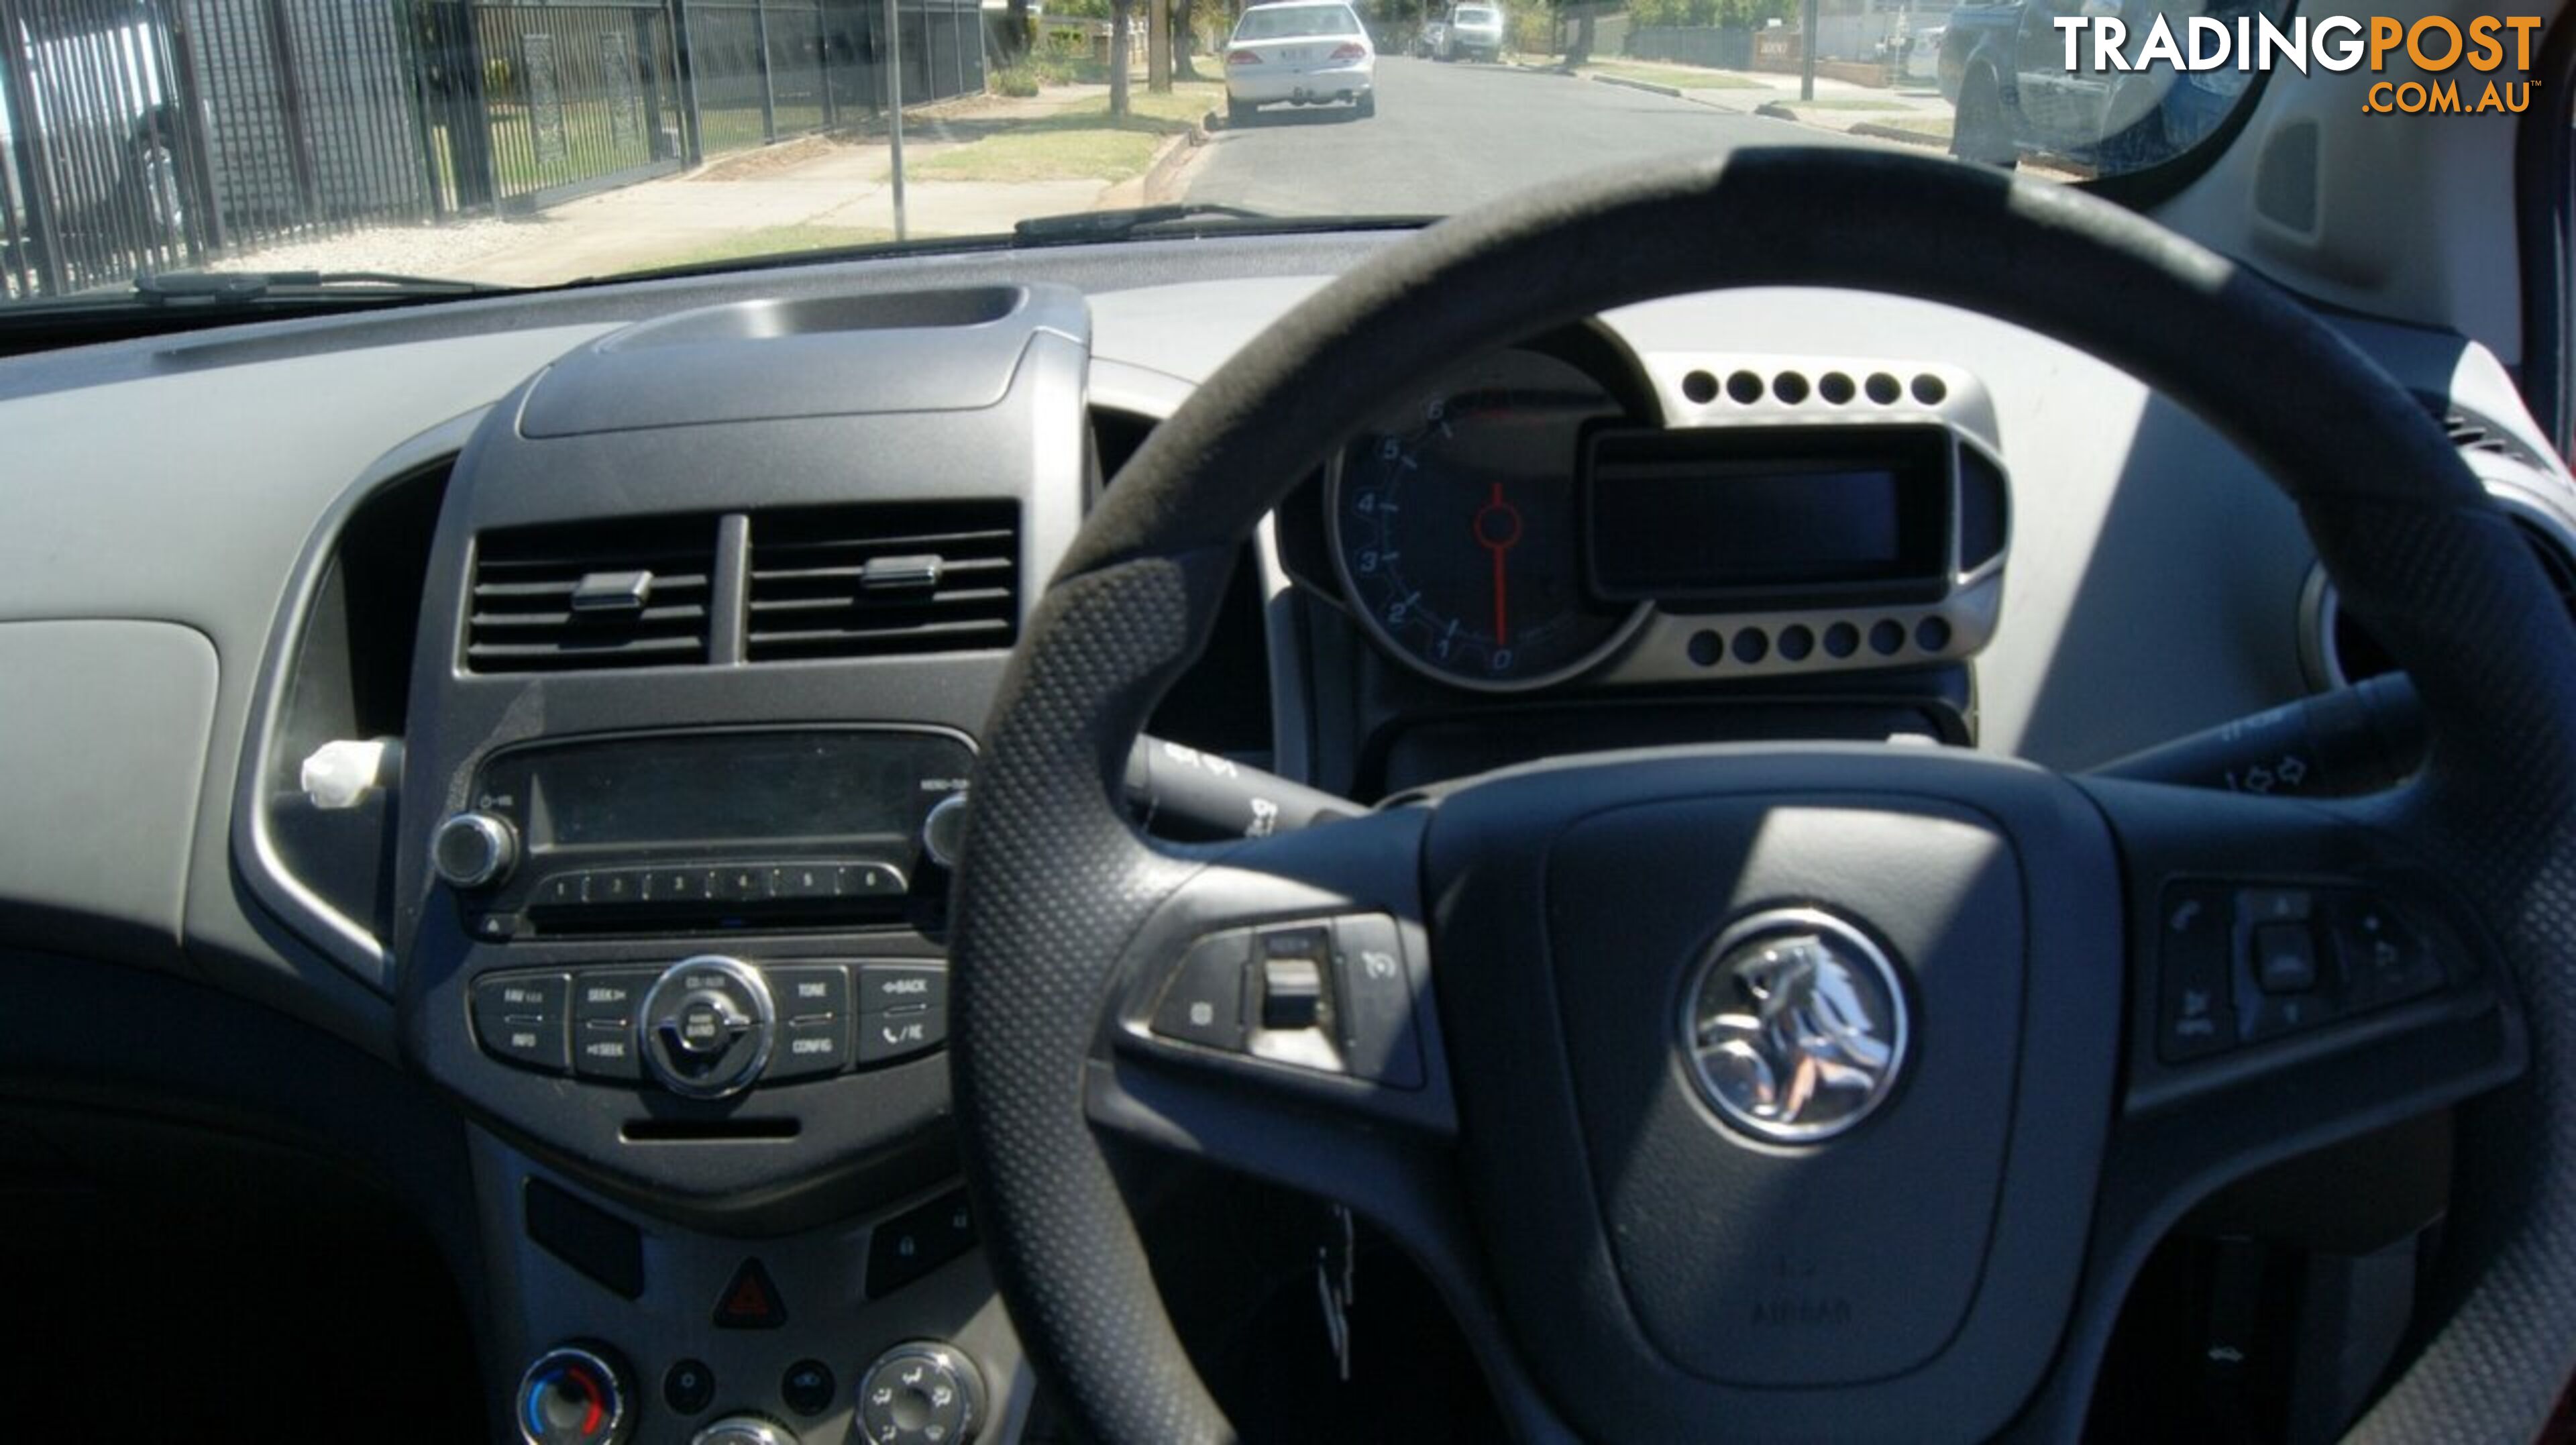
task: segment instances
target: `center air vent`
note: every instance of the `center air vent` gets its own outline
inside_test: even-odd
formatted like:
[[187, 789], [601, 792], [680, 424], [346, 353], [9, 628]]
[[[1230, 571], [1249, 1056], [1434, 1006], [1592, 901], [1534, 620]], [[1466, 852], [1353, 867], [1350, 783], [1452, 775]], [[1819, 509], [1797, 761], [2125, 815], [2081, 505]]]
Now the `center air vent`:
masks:
[[1016, 504], [986, 503], [864, 505], [762, 512], [751, 517], [746, 652], [749, 661], [855, 657], [1009, 647], [1016, 637], [1018, 548]]
[[467, 646], [468, 669], [481, 674], [699, 664], [708, 660], [711, 578], [716, 542], [715, 518], [695, 517], [523, 528], [486, 533], [478, 539]]

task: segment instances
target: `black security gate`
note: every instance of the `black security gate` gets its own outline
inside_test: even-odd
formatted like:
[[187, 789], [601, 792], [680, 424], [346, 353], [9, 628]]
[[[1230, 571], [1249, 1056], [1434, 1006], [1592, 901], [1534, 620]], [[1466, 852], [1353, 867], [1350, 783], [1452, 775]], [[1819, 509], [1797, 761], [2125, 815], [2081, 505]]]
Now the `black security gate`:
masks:
[[579, 4], [473, 5], [474, 31], [482, 63], [485, 174], [460, 183], [460, 200], [488, 198], [504, 209], [528, 209], [679, 169], [685, 163], [677, 59], [669, 12], [659, 3], [583, 3]]

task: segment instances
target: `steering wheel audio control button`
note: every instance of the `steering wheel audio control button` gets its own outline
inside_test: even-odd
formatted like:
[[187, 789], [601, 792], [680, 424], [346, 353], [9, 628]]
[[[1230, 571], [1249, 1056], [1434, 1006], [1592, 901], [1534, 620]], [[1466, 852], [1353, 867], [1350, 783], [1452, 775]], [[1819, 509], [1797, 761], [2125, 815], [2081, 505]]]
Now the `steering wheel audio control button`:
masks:
[[519, 1432], [526, 1445], [621, 1445], [633, 1428], [623, 1368], [612, 1351], [594, 1344], [559, 1345], [538, 1358], [522, 1376], [514, 1414]]
[[900, 1345], [883, 1355], [860, 1376], [856, 1437], [873, 1445], [968, 1445], [982, 1424], [984, 1399], [982, 1377], [965, 1354], [941, 1342], [916, 1342]]
[[1384, 913], [1340, 917], [1335, 923], [1342, 1036], [1350, 1071], [1359, 1078], [1410, 1091], [1424, 1086], [1425, 1075], [1415, 1016], [1415, 996], [1397, 921]]
[[1233, 1052], [1242, 1052], [1246, 1039], [1244, 1008], [1251, 933], [1239, 930], [1203, 938], [1194, 943], [1170, 977], [1150, 1022], [1153, 1033], [1162, 1037]]
[[759, 971], [737, 959], [709, 955], [684, 960], [663, 973], [645, 996], [639, 1023], [641, 1051], [655, 1076], [673, 1092], [696, 1098], [721, 1098], [743, 1090], [757, 1080], [769, 1059], [774, 1043], [776, 1012], [768, 985]]
[[2156, 1053], [2166, 1063], [2179, 1063], [2220, 1052], [2236, 1043], [2236, 1022], [2230, 977], [2231, 917], [2228, 889], [2212, 883], [2177, 883], [2162, 890], [2157, 923], [2160, 943], [2160, 976]]

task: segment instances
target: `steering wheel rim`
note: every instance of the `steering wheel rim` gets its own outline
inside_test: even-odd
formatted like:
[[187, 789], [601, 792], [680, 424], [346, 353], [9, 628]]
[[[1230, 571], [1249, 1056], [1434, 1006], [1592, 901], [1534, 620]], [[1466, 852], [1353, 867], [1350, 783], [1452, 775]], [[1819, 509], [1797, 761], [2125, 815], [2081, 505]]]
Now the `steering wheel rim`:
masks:
[[[2321, 810], [2338, 829], [2409, 839], [2485, 922], [2481, 945], [2528, 1022], [2528, 1073], [2475, 1109], [2449, 1252], [2457, 1268], [2426, 1344], [2356, 1428], [2357, 1438], [2527, 1438], [2545, 1417], [2576, 1349], [2576, 981], [2561, 964], [2576, 923], [2576, 644], [2531, 556], [2440, 432], [2393, 379], [2265, 280], [2130, 213], [2071, 190], [1895, 154], [1758, 150], [1591, 179], [1454, 218], [1353, 268], [1218, 371], [1148, 440], [1077, 537], [1024, 637], [991, 720], [956, 897], [954, 1079], [974, 1198], [1003, 1295], [1032, 1359], [1075, 1417], [1106, 1440], [1231, 1438], [1162, 1308], [1135, 1228], [1086, 1113], [1107, 1011], [1147, 920], [1210, 860], [1142, 840], [1111, 802], [1127, 747], [1155, 698], [1202, 645], [1238, 541], [1390, 393], [1441, 359], [1490, 349], [1619, 306], [1666, 295], [1764, 285], [1822, 286], [1901, 295], [1974, 310], [2071, 344], [2145, 379], [2224, 432], [2293, 498], [2345, 600], [2416, 681], [2434, 740], [2426, 770], [2400, 793]], [[2226, 327], [2251, 344], [2211, 346]]]

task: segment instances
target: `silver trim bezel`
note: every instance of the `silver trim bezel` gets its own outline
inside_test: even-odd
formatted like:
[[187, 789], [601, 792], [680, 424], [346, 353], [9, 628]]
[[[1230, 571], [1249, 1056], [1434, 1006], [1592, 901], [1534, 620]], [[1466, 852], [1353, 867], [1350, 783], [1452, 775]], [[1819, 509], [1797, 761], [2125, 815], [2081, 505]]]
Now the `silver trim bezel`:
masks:
[[[684, 958], [667, 968], [648, 991], [635, 1017], [636, 1046], [655, 1080], [671, 1092], [683, 1097], [704, 1100], [726, 1098], [749, 1089], [764, 1075], [776, 1038], [776, 1012], [773, 998], [762, 971], [742, 960], [724, 955], [702, 954]], [[715, 970], [740, 982], [753, 999], [757, 1044], [751, 1061], [735, 1075], [715, 1084], [682, 1078], [664, 1067], [650, 1035], [658, 1011], [657, 1003], [683, 973], [693, 970]]]

